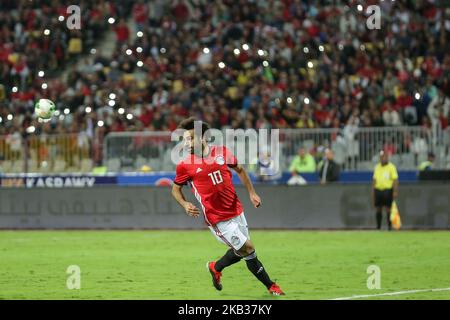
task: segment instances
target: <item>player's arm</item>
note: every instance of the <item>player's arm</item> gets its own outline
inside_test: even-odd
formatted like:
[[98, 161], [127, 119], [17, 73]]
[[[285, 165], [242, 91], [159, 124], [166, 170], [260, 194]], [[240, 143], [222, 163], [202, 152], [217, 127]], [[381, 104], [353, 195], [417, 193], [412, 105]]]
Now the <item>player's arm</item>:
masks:
[[394, 200], [397, 199], [398, 195], [398, 191], [399, 183], [398, 179], [395, 179], [393, 182], [393, 198]]
[[186, 200], [182, 191], [182, 185], [177, 185], [179, 184], [174, 183], [172, 189], [172, 195], [175, 199], [185, 211], [188, 215], [194, 217], [198, 217], [199, 213], [200, 213], [197, 207], [190, 202]]
[[251, 181], [250, 177], [249, 177], [247, 172], [243, 166], [239, 164], [235, 164], [237, 165], [231, 167], [238, 175], [240, 180], [247, 190], [249, 194], [250, 199], [255, 208], [259, 207], [261, 204], [261, 200], [259, 196], [257, 194]]
[[372, 195], [371, 197], [372, 201], [372, 205], [375, 206], [375, 190], [376, 180], [377, 179], [373, 178], [372, 183]]
[[398, 174], [397, 170], [394, 166], [392, 170], [393, 186], [393, 198], [394, 200], [397, 199], [398, 195], [398, 189], [399, 185]]

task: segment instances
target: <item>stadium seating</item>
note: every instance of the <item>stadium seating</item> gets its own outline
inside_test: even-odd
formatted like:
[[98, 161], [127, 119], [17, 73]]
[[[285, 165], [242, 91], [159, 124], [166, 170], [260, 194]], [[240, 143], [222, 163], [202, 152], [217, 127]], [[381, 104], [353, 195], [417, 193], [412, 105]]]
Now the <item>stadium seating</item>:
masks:
[[[102, 146], [104, 138], [109, 132], [174, 130], [180, 120], [191, 114], [218, 128], [334, 128], [343, 129], [351, 123], [360, 128], [400, 124], [447, 130], [450, 105], [449, 91], [450, 57], [447, 43], [450, 43], [450, 9], [440, 7], [438, 2], [431, 1], [385, 2], [381, 4], [384, 16], [382, 29], [368, 33], [364, 26], [367, 17], [356, 8], [357, 1], [352, 1], [349, 6], [333, 1], [230, 1], [178, 1], [176, 9], [167, 1], [143, 1], [144, 18], [134, 22], [132, 1], [83, 2], [82, 19], [83, 28], [79, 32], [67, 29], [59, 17], [64, 16], [66, 1], [41, 1], [1, 1], [0, 22], [7, 27], [0, 31], [0, 65], [4, 81], [0, 87], [0, 136], [7, 136], [34, 127], [34, 135], [45, 134], [81, 133], [89, 139], [89, 155], [94, 161], [93, 166], [102, 164], [102, 153], [94, 150]], [[30, 115], [35, 100], [45, 96], [54, 100], [60, 112], [51, 123], [40, 124]], [[118, 36], [111, 52], [101, 52], [101, 42], [106, 29]], [[169, 168], [159, 149], [158, 155], [140, 153], [158, 168]], [[87, 170], [88, 166], [71, 159], [63, 159], [67, 162], [64, 170]], [[138, 166], [135, 154], [130, 163], [121, 162], [119, 168], [135, 171]], [[16, 165], [5, 164], [1, 168], [19, 169]], [[54, 170], [50, 163], [43, 171]], [[117, 161], [113, 161], [112, 169], [117, 169]], [[406, 166], [413, 167], [409, 157]], [[308, 147], [317, 147], [314, 140]], [[370, 156], [360, 161], [371, 161]]]

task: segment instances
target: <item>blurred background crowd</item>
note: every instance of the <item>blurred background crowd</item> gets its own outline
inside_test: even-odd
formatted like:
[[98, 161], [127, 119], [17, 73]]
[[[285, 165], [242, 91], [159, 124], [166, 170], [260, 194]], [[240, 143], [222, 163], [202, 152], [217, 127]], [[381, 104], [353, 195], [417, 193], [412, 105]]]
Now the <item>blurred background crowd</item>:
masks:
[[[450, 106], [450, 50], [450, 8], [446, 1], [422, 0], [390, 1], [276, 0], [171, 0], [122, 1], [118, 0], [78, 1], [81, 11], [81, 30], [69, 30], [66, 25], [69, 15], [65, 9], [74, 1], [54, 0], [1, 0], [0, 9], [0, 135], [36, 133], [79, 133], [100, 139], [109, 132], [174, 130], [181, 118], [193, 115], [218, 128], [347, 128], [411, 125], [447, 129]], [[33, 115], [34, 102], [43, 97], [53, 99], [59, 112], [52, 122], [40, 125]], [[380, 30], [367, 30], [366, 7], [378, 3], [382, 11]], [[105, 50], [104, 39], [107, 33], [114, 34], [114, 43]]]

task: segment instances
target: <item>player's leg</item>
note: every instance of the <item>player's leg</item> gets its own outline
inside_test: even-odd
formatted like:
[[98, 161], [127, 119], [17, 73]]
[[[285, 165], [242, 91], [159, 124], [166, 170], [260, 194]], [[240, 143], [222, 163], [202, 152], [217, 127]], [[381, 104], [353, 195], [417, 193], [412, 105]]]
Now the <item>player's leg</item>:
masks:
[[246, 234], [242, 234], [242, 226], [247, 224], [246, 223], [244, 218], [244, 223], [241, 218], [242, 215], [231, 219], [226, 221], [220, 222], [214, 226], [210, 226], [210, 229], [218, 240], [223, 243], [227, 245], [230, 249], [218, 260], [214, 263], [216, 271], [221, 272], [225, 268], [240, 261], [243, 258], [237, 253], [237, 249], [241, 247], [244, 244], [248, 237], [248, 233]]
[[375, 201], [376, 213], [376, 217], [377, 229], [379, 230], [381, 229], [382, 215], [382, 195], [381, 191], [377, 190], [375, 190]]
[[[232, 263], [235, 263], [240, 260], [236, 257], [232, 257], [231, 253], [235, 254], [236, 253], [245, 260], [248, 268], [269, 290], [273, 294], [277, 295], [284, 294], [278, 286], [271, 280], [260, 261], [258, 259], [253, 244], [249, 238], [248, 227], [244, 214], [226, 221], [222, 222], [210, 227], [217, 239], [224, 243], [236, 252], [227, 252]], [[221, 273], [215, 270], [215, 264], [211, 269], [211, 262], [208, 267], [213, 278], [213, 285], [219, 290], [223, 289], [220, 283], [216, 287], [219, 278], [220, 282]]]
[[387, 220], [388, 230], [391, 230], [392, 227], [390, 217], [390, 213], [391, 209], [388, 205], [386, 208], [386, 214]]
[[[239, 256], [231, 244], [230, 233], [237, 228], [235, 221], [229, 220], [230, 221], [225, 221], [209, 227], [212, 233], [213, 233], [217, 240], [230, 247], [223, 257], [216, 261], [212, 261], [207, 263], [207, 267], [212, 277], [212, 281], [215, 288], [220, 291], [222, 288], [221, 279], [222, 275], [221, 271], [225, 268], [240, 261], [242, 257]], [[227, 234], [229, 239], [223, 235]]]
[[214, 262], [216, 271], [221, 272], [225, 268], [240, 261], [242, 258], [236, 251], [230, 243], [231, 239], [227, 240], [224, 234], [230, 234], [233, 230], [237, 228], [235, 221], [231, 220], [227, 221], [221, 222], [214, 226], [210, 226], [210, 229], [216, 238], [218, 240], [230, 248], [220, 259]]
[[247, 240], [243, 246], [239, 249], [238, 253], [243, 256], [243, 258], [245, 261], [248, 269], [253, 273], [256, 278], [260, 281], [268, 288], [270, 288], [274, 282], [270, 278], [263, 265], [259, 260], [256, 254], [254, 246], [251, 240]]
[[382, 207], [376, 207], [376, 217], [377, 229], [379, 230], [381, 229], [382, 215]]
[[393, 191], [391, 188], [390, 190], [386, 190], [386, 210], [387, 218], [388, 230], [391, 230], [392, 227], [390, 217], [391, 210], [393, 199]]
[[252, 241], [249, 238], [244, 244], [238, 251], [239, 254], [242, 255], [247, 265], [247, 267], [258, 280], [264, 284], [271, 294], [278, 295], [284, 295], [284, 293], [275, 282], [272, 281], [260, 260], [258, 258]]
[[270, 280], [270, 278], [262, 264], [257, 257], [255, 249], [250, 237], [247, 220], [244, 213], [243, 213], [235, 219], [239, 227], [239, 231], [242, 233], [246, 240], [241, 248], [241, 250], [245, 251], [245, 256], [242, 252], [238, 254], [243, 256], [249, 270], [268, 288], [270, 293], [276, 295], [280, 295], [284, 294], [281, 289], [274, 282]]
[[[241, 241], [240, 243], [244, 244], [247, 239], [249, 239], [248, 228], [244, 213], [234, 218], [226, 224], [224, 225], [221, 224], [220, 227], [224, 232], [229, 234], [229, 233], [234, 230], [230, 230], [238, 228], [242, 233], [244, 237], [241, 236]], [[234, 235], [231, 240], [221, 241], [225, 243], [227, 242], [231, 248], [226, 252], [224, 256], [217, 261], [215, 265], [215, 269], [220, 272], [225, 268], [240, 261], [242, 258], [242, 256], [238, 254], [232, 245], [230, 241], [236, 242]], [[240, 244], [237, 245], [240, 246]]]
[[220, 259], [216, 261], [215, 266], [215, 270], [219, 272], [220, 272], [225, 268], [234, 264], [238, 262], [243, 258], [238, 254], [236, 252], [233, 248], [230, 248]]

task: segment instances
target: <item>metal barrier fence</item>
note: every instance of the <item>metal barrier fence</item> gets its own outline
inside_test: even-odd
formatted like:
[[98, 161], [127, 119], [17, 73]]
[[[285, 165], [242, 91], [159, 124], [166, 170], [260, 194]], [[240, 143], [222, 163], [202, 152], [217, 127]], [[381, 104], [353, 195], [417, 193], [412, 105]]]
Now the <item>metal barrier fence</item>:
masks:
[[[435, 168], [444, 169], [450, 169], [450, 131], [433, 130], [422, 127], [400, 127], [366, 128], [346, 127], [342, 129], [280, 129], [279, 134], [280, 149], [279, 160], [281, 170], [288, 170], [290, 163], [297, 153], [299, 148], [303, 147], [314, 156], [317, 162], [321, 160], [325, 148], [331, 148], [335, 154], [335, 161], [341, 165], [343, 170], [372, 170], [378, 159], [379, 150], [383, 150], [391, 154], [391, 160], [401, 170], [414, 170], [421, 162], [426, 160], [429, 152], [433, 152], [436, 156]], [[139, 171], [145, 164], [155, 171], [173, 171], [176, 165], [171, 160], [171, 150], [178, 142], [171, 141], [171, 132], [135, 132], [129, 133], [123, 132], [121, 133], [111, 133], [104, 139], [103, 154], [103, 161], [110, 171]], [[249, 140], [236, 142], [235, 147], [242, 143], [248, 144]]]
[[280, 134], [280, 141], [282, 145], [282, 156], [284, 156], [284, 168], [286, 168], [296, 153], [296, 149], [302, 146], [316, 156], [317, 161], [321, 158], [323, 148], [331, 148], [335, 154], [335, 161], [341, 165], [344, 170], [371, 170], [377, 162], [379, 151], [383, 150], [390, 154], [390, 159], [399, 169], [410, 170], [416, 169], [419, 164], [427, 159], [429, 153], [434, 153], [436, 157], [435, 168], [446, 169], [450, 164], [449, 152], [450, 142], [450, 130], [434, 130], [423, 127], [406, 127], [359, 128], [355, 127], [346, 127], [342, 129], [321, 129], [299, 130], [291, 129], [283, 130]]
[[72, 172], [91, 172], [93, 165], [91, 153], [91, 139], [86, 135], [81, 133], [75, 134], [47, 135], [28, 136], [25, 138], [18, 133], [5, 136], [0, 136], [0, 172], [7, 173], [49, 173]]
[[[97, 156], [99, 148], [97, 140], [92, 139], [85, 134], [45, 135], [23, 137], [18, 133], [0, 137], [0, 172], [7, 173], [33, 172], [40, 173], [78, 172], [91, 172], [93, 165], [94, 154], [96, 162], [100, 159], [109, 172], [137, 172], [147, 165], [153, 171], [174, 171], [175, 165], [171, 159], [171, 151], [178, 141], [171, 141], [171, 132], [122, 132], [108, 134], [103, 141], [103, 160]], [[436, 156], [435, 169], [450, 169], [450, 130], [433, 130], [422, 127], [358, 128], [346, 127], [342, 129], [279, 129], [279, 168], [284, 171], [288, 169], [299, 148], [303, 147], [314, 156], [317, 162], [321, 160], [325, 148], [331, 148], [335, 153], [335, 161], [339, 163], [343, 170], [371, 170], [378, 160], [378, 151], [383, 150], [391, 154], [391, 160], [401, 170], [414, 170], [422, 161], [426, 160], [428, 152], [433, 152]], [[248, 135], [247, 140], [235, 141], [235, 150], [243, 147], [248, 150], [249, 142], [256, 143], [254, 135]], [[225, 142], [229, 141], [225, 131]]]

